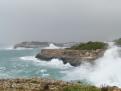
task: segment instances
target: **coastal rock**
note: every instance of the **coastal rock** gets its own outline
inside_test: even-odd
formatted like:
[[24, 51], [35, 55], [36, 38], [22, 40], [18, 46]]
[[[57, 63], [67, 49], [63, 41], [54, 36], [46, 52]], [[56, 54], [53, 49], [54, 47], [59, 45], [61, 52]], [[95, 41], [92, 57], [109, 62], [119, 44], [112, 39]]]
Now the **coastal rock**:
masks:
[[77, 50], [63, 49], [42, 49], [40, 54], [39, 52], [36, 56], [36, 58], [47, 61], [49, 61], [54, 58], [61, 59], [62, 60], [64, 64], [69, 63], [73, 66], [78, 66], [84, 61], [94, 62], [91, 60], [94, 60], [100, 57], [101, 56], [103, 56], [105, 50], [104, 49], [90, 50]]
[[29, 79], [23, 78], [24, 79], [20, 78], [22, 79], [0, 79], [0, 91], [121, 91], [121, 88], [116, 87], [116, 86], [111, 87], [107, 86], [109, 87], [103, 87], [99, 88], [91, 85], [83, 85], [85, 84], [81, 85], [80, 83], [76, 82], [67, 82], [59, 80], [55, 80], [44, 78], [27, 78]]
[[0, 79], [0, 91], [60, 91], [61, 88], [65, 86], [70, 86], [68, 85], [72, 86], [74, 85], [74, 84], [67, 82], [57, 80], [53, 80], [42, 78], [31, 78], [29, 79]]

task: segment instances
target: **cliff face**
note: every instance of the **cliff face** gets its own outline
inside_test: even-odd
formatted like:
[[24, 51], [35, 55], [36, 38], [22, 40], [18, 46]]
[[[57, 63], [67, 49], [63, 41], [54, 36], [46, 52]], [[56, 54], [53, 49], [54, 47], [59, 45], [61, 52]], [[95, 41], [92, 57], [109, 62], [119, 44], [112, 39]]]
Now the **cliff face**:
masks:
[[103, 56], [104, 52], [104, 50], [103, 49], [91, 50], [77, 50], [63, 49], [44, 49], [40, 52], [42, 53], [37, 54], [36, 57], [37, 58], [39, 59], [48, 61], [54, 58], [57, 58], [62, 60], [64, 64], [69, 63], [73, 66], [79, 66], [82, 62], [83, 61], [90, 61], [91, 63], [91, 61], [96, 59], [101, 56]]

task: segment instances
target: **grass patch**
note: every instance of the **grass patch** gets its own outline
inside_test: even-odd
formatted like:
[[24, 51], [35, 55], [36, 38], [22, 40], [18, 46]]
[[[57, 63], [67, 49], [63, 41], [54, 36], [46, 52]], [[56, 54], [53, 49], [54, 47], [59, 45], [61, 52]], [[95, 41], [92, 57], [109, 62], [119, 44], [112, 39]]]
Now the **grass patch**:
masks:
[[101, 91], [101, 89], [94, 86], [80, 86], [76, 85], [78, 86], [67, 86], [63, 88], [63, 91]]

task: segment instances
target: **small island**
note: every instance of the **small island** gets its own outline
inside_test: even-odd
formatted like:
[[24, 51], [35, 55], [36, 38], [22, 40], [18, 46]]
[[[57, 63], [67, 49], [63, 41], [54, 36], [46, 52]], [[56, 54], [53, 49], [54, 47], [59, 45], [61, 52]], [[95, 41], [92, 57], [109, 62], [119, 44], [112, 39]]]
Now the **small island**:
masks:
[[69, 48], [61, 49], [42, 49], [41, 52], [36, 55], [36, 58], [47, 61], [49, 61], [54, 58], [56, 58], [62, 60], [64, 64], [69, 63], [73, 66], [79, 66], [83, 61], [87, 61], [92, 62], [92, 60], [94, 60], [102, 56], [103, 56], [104, 53], [107, 48], [108, 44], [103, 42], [94, 42], [90, 41], [86, 43], [80, 43], [73, 46]]
[[47, 42], [33, 41], [25, 41], [23, 42], [22, 42], [15, 44], [13, 48], [15, 49], [20, 48], [38, 48], [47, 47], [51, 44], [54, 44], [55, 46], [64, 47], [70, 47], [76, 44], [78, 44], [78, 42], [73, 42], [61, 43], [51, 42]]

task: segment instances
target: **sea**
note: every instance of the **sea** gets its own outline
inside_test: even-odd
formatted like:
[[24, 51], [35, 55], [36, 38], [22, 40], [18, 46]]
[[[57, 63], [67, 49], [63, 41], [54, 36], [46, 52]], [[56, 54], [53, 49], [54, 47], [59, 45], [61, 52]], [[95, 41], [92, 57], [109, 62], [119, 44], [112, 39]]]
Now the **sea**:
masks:
[[[112, 86], [116, 86], [121, 87], [121, 47], [116, 46], [113, 42], [108, 42], [109, 46], [107, 50], [105, 51], [104, 56], [101, 57], [95, 60], [94, 59], [94, 64], [92, 64], [85, 62], [80, 65], [81, 66], [75, 67], [71, 66], [69, 63], [65, 64], [63, 64], [62, 60], [57, 59], [53, 59], [49, 61], [41, 60], [39, 60], [35, 58], [36, 54], [40, 52], [43, 48], [20, 48], [14, 49], [13, 46], [6, 46], [0, 45], [0, 79], [6, 79], [13, 78], [11, 79], [18, 78], [26, 78], [41, 77], [53, 79], [68, 81], [80, 81], [85, 83], [94, 85], [99, 87], [103, 85], [109, 86], [108, 85]], [[51, 47], [52, 49], [52, 46]]]

